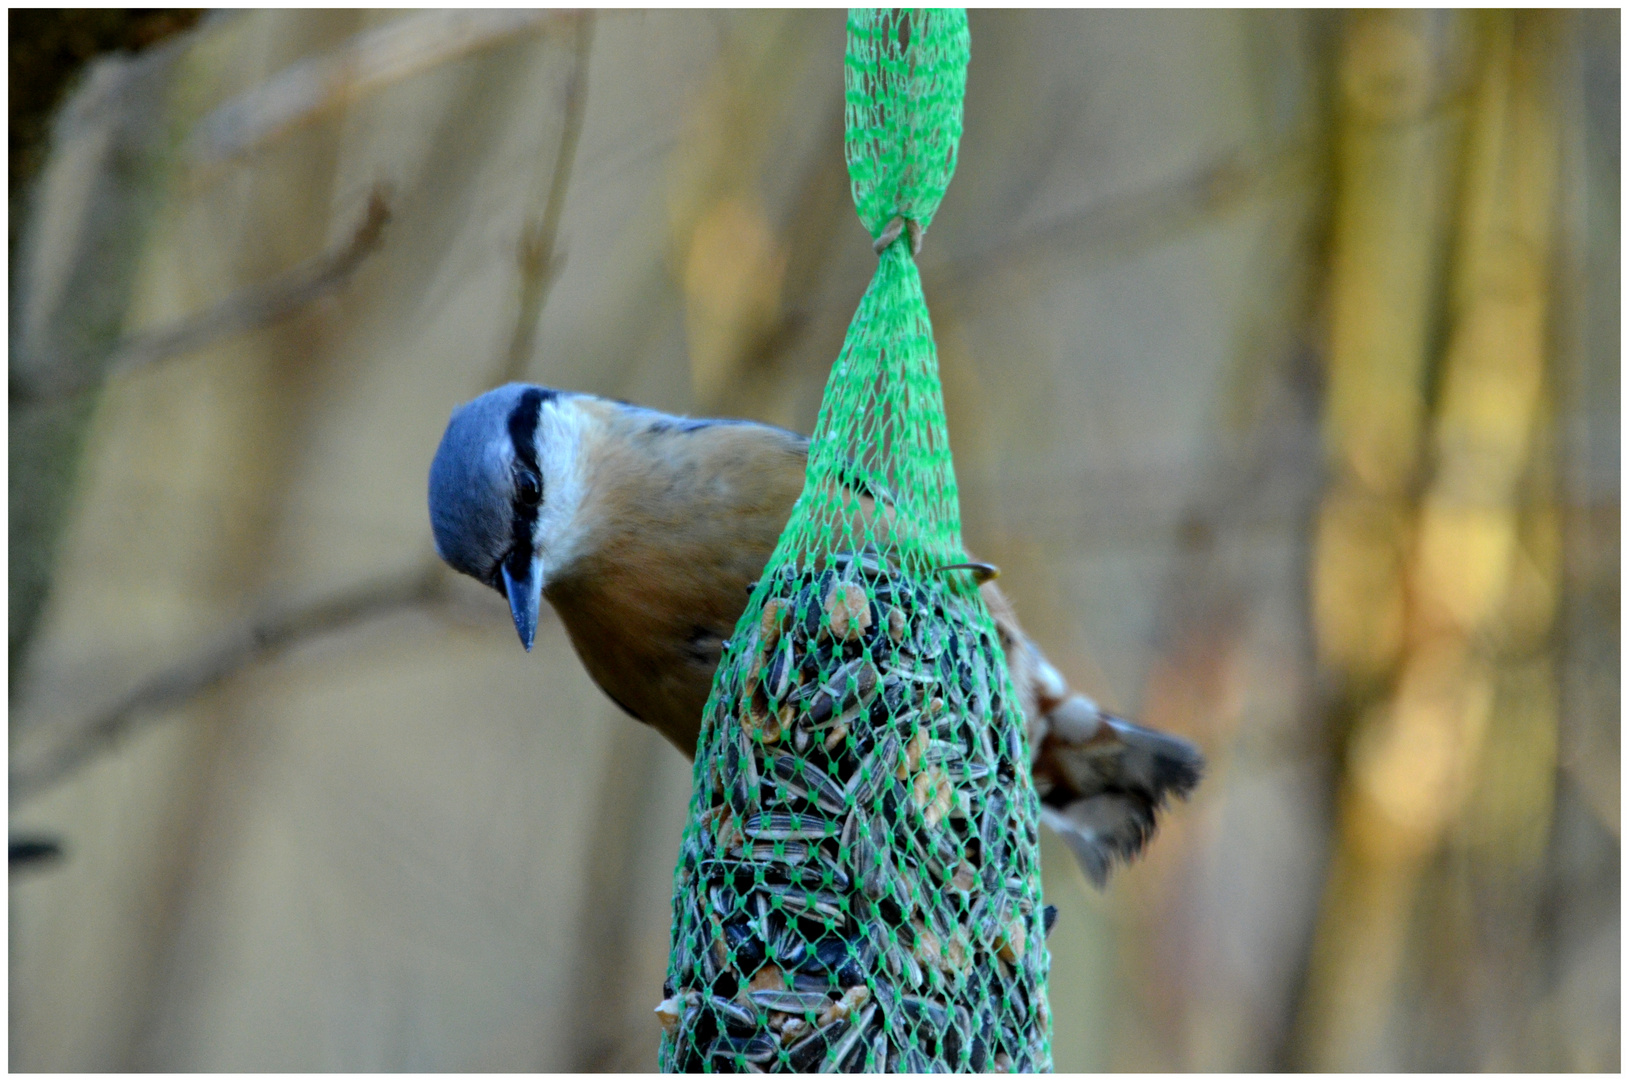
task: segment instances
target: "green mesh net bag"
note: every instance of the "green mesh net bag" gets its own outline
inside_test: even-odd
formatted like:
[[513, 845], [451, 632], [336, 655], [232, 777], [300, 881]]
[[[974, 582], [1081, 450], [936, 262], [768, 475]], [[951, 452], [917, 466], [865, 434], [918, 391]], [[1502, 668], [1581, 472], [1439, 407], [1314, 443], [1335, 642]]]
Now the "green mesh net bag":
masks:
[[964, 11], [853, 11], [848, 18], [846, 151], [859, 215], [880, 248], [879, 265], [831, 373], [811, 448], [804, 491], [722, 657], [702, 726], [691, 807], [675, 879], [673, 947], [660, 1017], [665, 1027], [659, 1062], [666, 1071], [1036, 1071], [1051, 1067], [1038, 849], [1038, 804], [1029, 774], [1024, 722], [993, 624], [961, 547], [958, 501], [930, 323], [913, 255], [954, 170], [969, 44]]

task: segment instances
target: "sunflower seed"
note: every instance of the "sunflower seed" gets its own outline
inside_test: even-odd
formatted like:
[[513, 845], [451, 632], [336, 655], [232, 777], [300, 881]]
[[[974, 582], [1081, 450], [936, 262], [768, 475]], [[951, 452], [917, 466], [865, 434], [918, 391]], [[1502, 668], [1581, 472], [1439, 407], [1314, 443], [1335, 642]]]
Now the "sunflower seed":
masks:
[[809, 699], [805, 719], [808, 730], [818, 730], [832, 715], [837, 696], [822, 687], [814, 691]]
[[889, 946], [886, 952], [886, 957], [889, 967], [895, 975], [903, 979], [913, 988], [919, 989], [924, 981], [924, 976], [921, 968], [911, 953], [900, 946]]
[[846, 806], [843, 791], [822, 770], [806, 762], [788, 755], [776, 755], [773, 764], [774, 775], [799, 795], [817, 804], [821, 809], [833, 814], [840, 814]]
[[877, 1008], [872, 1005], [833, 1046], [821, 1067], [821, 1072], [840, 1072], [855, 1049], [863, 1045], [863, 1039]]
[[839, 827], [835, 822], [808, 814], [769, 812], [753, 814], [744, 821], [743, 830], [750, 837], [766, 840], [816, 840], [834, 836], [838, 833]]
[[888, 1041], [884, 1032], [875, 1036], [870, 1048], [870, 1058], [866, 1066], [866, 1071], [881, 1074], [888, 1073], [887, 1062]]
[[829, 1050], [846, 1032], [851, 1025], [846, 1022], [842, 1022], [827, 1028], [818, 1030], [800, 1041], [790, 1055], [789, 1065], [792, 1071], [803, 1073], [813, 1072], [826, 1057]]
[[904, 1051], [897, 1068], [899, 1073], [918, 1074], [929, 1073], [933, 1071], [933, 1063], [921, 1050], [914, 1048], [909, 1048]]
[[708, 947], [700, 950], [700, 957], [703, 974], [708, 985], [715, 983], [721, 973], [720, 966], [712, 948]]
[[790, 640], [786, 638], [775, 652], [768, 666], [764, 683], [765, 688], [771, 701], [779, 702], [784, 699], [790, 686], [790, 676], [796, 665]]
[[770, 905], [768, 898], [761, 892], [753, 893], [756, 918], [756, 924], [759, 936], [766, 940], [770, 935], [770, 927], [769, 923]]
[[[746, 787], [746, 800], [748, 806], [756, 806], [761, 779], [758, 771], [755, 748], [748, 733], [742, 731], [743, 745], [740, 752], [739, 760], [740, 776]], [[737, 815], [745, 812], [737, 808]]]
[[892, 773], [902, 749], [901, 741], [896, 734], [889, 733], [879, 746], [869, 754], [848, 782], [844, 795], [845, 800], [849, 805], [867, 806], [872, 803], [879, 787], [885, 777]]
[[792, 1014], [809, 1014], [817, 1016], [825, 1012], [831, 1004], [828, 994], [824, 992], [813, 993], [782, 990], [754, 990], [749, 995], [753, 1004], [760, 1008]]
[[793, 924], [788, 924], [784, 935], [781, 940], [787, 947], [779, 954], [786, 965], [793, 968], [805, 963], [810, 952], [811, 948]]
[[796, 914], [822, 916], [834, 919], [840, 924], [846, 922], [847, 915], [842, 906], [843, 898], [828, 892], [802, 890], [792, 886], [765, 884], [762, 890], [779, 899], [784, 908]]
[[930, 999], [911, 995], [906, 995], [900, 998], [900, 1006], [916, 1025], [924, 1025], [934, 1037], [948, 1025], [948, 1014], [943, 1005]]
[[712, 1058], [738, 1058], [752, 1064], [763, 1064], [773, 1060], [778, 1051], [777, 1041], [767, 1036], [757, 1036], [749, 1038], [736, 1038], [728, 1036], [722, 1036], [714, 1042], [709, 1052]]
[[736, 1003], [717, 996], [710, 996], [705, 999], [707, 1006], [713, 1010], [724, 1024], [731, 1025], [748, 1033], [756, 1029], [757, 1023], [756, 1011], [747, 1009]]

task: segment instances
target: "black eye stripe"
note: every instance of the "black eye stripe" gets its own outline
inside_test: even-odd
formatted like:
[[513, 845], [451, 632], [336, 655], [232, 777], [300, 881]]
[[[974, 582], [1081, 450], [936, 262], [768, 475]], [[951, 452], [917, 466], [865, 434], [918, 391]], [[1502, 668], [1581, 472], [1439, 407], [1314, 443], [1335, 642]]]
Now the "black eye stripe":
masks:
[[517, 462], [536, 472], [540, 473], [535, 446], [535, 435], [540, 419], [540, 410], [546, 396], [541, 388], [532, 387], [523, 392], [519, 401], [508, 417], [507, 425]]
[[[535, 440], [542, 405], [550, 395], [540, 388], [533, 387], [525, 390], [506, 421], [517, 467], [528, 470], [540, 480], [541, 472], [536, 453]], [[538, 514], [538, 505], [527, 505], [517, 498], [512, 505], [512, 546], [508, 559], [511, 575], [518, 578], [528, 573], [533, 554], [532, 533]]]

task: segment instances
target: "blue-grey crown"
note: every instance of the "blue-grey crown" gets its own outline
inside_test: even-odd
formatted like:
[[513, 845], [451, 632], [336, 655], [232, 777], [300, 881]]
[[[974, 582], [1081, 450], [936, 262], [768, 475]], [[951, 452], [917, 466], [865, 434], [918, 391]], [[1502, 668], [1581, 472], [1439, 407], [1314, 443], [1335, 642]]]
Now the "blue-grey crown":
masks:
[[509, 419], [524, 392], [534, 387], [516, 383], [494, 389], [454, 410], [430, 467], [428, 493], [432, 530], [438, 554], [455, 569], [486, 581], [511, 542], [512, 482], [504, 449], [509, 443]]

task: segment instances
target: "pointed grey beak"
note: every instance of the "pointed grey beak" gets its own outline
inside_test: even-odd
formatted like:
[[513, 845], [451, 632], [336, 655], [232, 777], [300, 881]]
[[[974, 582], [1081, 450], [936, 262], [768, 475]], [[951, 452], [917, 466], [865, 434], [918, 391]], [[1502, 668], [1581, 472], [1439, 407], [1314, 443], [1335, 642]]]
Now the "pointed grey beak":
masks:
[[525, 650], [530, 651], [533, 645], [538, 619], [543, 574], [540, 558], [533, 558], [524, 577], [514, 578], [506, 561], [502, 569], [506, 594], [509, 600], [515, 626]]

